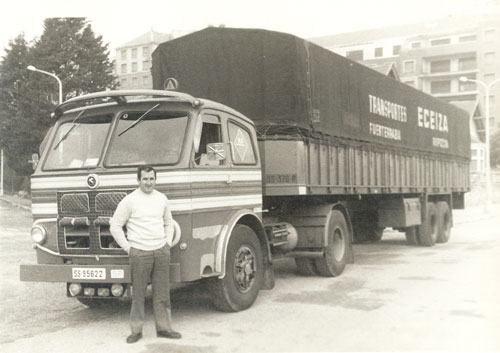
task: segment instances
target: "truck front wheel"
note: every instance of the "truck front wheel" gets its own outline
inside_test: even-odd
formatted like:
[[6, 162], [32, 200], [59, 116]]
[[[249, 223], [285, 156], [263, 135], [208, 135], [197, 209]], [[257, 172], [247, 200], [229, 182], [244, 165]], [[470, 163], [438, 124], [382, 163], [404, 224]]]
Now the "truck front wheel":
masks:
[[330, 277], [339, 276], [343, 271], [346, 265], [348, 258], [348, 254], [350, 242], [350, 236], [346, 220], [342, 212], [336, 210], [332, 210], [328, 226], [328, 243], [324, 249], [324, 257], [315, 260], [316, 269], [321, 276]]
[[264, 269], [263, 266], [263, 257], [261, 247], [255, 232], [248, 226], [237, 224], [234, 229], [229, 241], [226, 257], [226, 272], [223, 279], [215, 278], [210, 280], [211, 293], [213, 302], [217, 309], [228, 312], [234, 312], [244, 310], [251, 306], [255, 301], [262, 285]]

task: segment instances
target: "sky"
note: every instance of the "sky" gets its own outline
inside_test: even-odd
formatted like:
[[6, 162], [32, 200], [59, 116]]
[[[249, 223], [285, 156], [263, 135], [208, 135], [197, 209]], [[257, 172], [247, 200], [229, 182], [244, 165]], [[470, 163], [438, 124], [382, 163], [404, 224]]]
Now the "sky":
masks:
[[0, 18], [0, 56], [4, 56], [4, 50], [12, 39], [24, 31], [26, 40], [30, 41], [40, 36], [43, 30], [43, 19], [49, 17], [86, 17], [96, 34], [102, 35], [105, 43], [108, 43], [113, 54], [114, 48], [131, 40], [153, 29], [158, 32], [169, 33], [173, 31], [192, 31], [202, 29], [210, 25], [216, 26], [223, 24], [227, 27], [260, 28], [290, 33], [303, 38], [309, 38], [394, 25], [401, 25], [420, 22], [430, 19], [476, 13], [500, 13], [500, 0], [300, 0], [248, 0], [244, 1], [232, 0], [98, 0], [9, 0], [2, 4]]

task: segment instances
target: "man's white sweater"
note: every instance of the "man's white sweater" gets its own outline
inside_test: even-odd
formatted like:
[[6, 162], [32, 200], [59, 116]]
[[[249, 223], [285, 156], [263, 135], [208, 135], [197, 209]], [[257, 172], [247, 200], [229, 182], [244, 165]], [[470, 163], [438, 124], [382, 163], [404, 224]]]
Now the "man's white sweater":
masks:
[[[167, 243], [171, 246], [173, 238], [174, 228], [173, 220], [167, 197], [163, 194], [155, 190], [148, 194], [138, 188], [123, 199], [119, 204], [110, 221], [110, 231], [117, 243], [128, 253], [131, 247], [138, 249], [151, 251], [161, 248]], [[126, 226], [127, 232], [127, 237], [124, 235], [123, 226]]]

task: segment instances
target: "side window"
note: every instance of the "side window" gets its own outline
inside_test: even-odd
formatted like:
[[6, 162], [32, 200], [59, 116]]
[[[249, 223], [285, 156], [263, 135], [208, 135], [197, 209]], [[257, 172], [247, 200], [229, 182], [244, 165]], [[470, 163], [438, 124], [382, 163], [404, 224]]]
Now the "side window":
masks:
[[232, 122], [228, 122], [228, 126], [229, 138], [232, 145], [232, 156], [234, 164], [256, 164], [256, 159], [255, 152], [253, 147], [250, 133], [243, 126], [236, 124]]
[[226, 164], [226, 160], [217, 160], [209, 157], [207, 153], [207, 145], [215, 143], [223, 143], [222, 134], [221, 123], [220, 118], [214, 115], [204, 115], [201, 120], [203, 121], [201, 134], [199, 150], [195, 155], [194, 161], [196, 165], [201, 166], [217, 166]]

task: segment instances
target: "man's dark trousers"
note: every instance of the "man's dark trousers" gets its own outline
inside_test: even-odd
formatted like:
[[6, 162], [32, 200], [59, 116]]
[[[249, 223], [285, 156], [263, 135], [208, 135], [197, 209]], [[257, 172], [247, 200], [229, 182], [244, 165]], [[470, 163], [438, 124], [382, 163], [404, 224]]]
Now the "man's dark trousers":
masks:
[[151, 278], [153, 297], [153, 306], [157, 331], [172, 331], [171, 324], [170, 292], [169, 279], [170, 246], [167, 243], [165, 246], [159, 249], [151, 251], [147, 251], [131, 248], [129, 255], [129, 259], [131, 270], [133, 292], [132, 297], [132, 303], [130, 317], [131, 333], [142, 333], [145, 317], [145, 299], [148, 282]]

